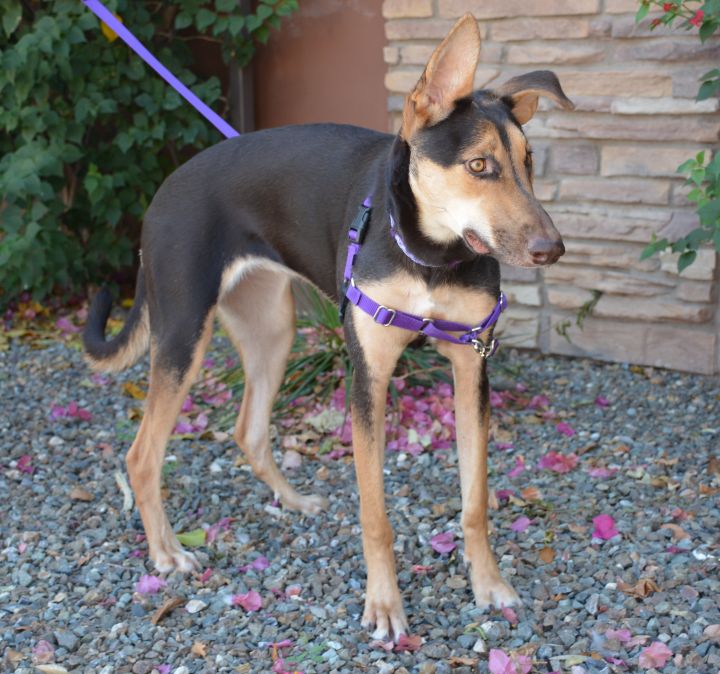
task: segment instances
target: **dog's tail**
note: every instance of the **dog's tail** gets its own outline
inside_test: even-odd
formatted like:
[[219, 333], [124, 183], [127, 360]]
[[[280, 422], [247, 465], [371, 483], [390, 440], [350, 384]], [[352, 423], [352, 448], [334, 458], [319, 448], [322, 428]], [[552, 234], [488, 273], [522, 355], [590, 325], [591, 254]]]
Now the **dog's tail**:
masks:
[[112, 296], [106, 288], [101, 289], [92, 302], [83, 336], [86, 357], [92, 369], [109, 372], [118, 372], [132, 365], [147, 350], [150, 341], [149, 318], [145, 295], [144, 273], [142, 266], [138, 274], [134, 302], [124, 326], [116, 336], [108, 341], [105, 337], [105, 330], [112, 306]]

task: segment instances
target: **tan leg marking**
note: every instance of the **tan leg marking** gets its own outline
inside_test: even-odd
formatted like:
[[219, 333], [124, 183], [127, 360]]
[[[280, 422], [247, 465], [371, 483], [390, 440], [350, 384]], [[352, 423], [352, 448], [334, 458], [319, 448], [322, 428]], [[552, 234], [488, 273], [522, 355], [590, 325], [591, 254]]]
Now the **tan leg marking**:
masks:
[[246, 383], [242, 406], [235, 426], [234, 437], [246, 456], [255, 474], [266, 483], [287, 507], [309, 514], [316, 514], [326, 507], [326, 500], [321, 497], [301, 495], [290, 485], [273, 458], [269, 434], [270, 418], [275, 398], [284, 378], [286, 363], [295, 335], [295, 310], [289, 275], [269, 269], [259, 268], [249, 272], [233, 288], [223, 295], [219, 309], [219, 316], [242, 359]]
[[144, 416], [138, 433], [126, 458], [127, 468], [147, 538], [150, 556], [158, 571], [165, 573], [175, 569], [187, 573], [198, 566], [193, 555], [182, 548], [173, 531], [164, 509], [160, 489], [160, 481], [165, 449], [183, 402], [198, 372], [212, 332], [213, 311], [206, 320], [203, 331], [196, 344], [190, 366], [180, 382], [169, 372], [164, 371], [158, 366], [155, 358], [151, 359], [150, 383]]
[[[360, 520], [362, 528], [363, 547], [367, 570], [367, 590], [362, 623], [364, 627], [375, 627], [373, 638], [387, 638], [391, 633], [396, 637], [407, 632], [407, 623], [398, 586], [392, 545], [393, 533], [386, 513], [383, 471], [385, 447], [385, 416], [388, 384], [398, 359], [405, 347], [414, 336], [411, 332], [379, 326], [353, 306], [353, 321], [356, 334], [363, 351], [367, 372], [372, 423], [370, 428], [353, 403], [352, 429], [355, 466], [360, 498]], [[353, 381], [354, 392], [357, 382]]]
[[[501, 576], [488, 539], [488, 482], [487, 475], [489, 412], [489, 400], [485, 401], [481, 414], [481, 389], [483, 374], [483, 362], [479, 355], [469, 346], [438, 342], [438, 351], [449, 358], [452, 364], [455, 388], [454, 394], [455, 400], [456, 428], [462, 499], [462, 523], [464, 534], [465, 557], [470, 566], [471, 581], [477, 605], [486, 609], [490, 604], [510, 606], [519, 602], [519, 598], [512, 588]], [[492, 308], [494, 301], [485, 295], [466, 291], [455, 291], [452, 303], [465, 307], [466, 315], [475, 315], [482, 319]], [[448, 311], [451, 320], [458, 320], [457, 307], [449, 306]], [[481, 337], [487, 342], [491, 336], [485, 332]]]

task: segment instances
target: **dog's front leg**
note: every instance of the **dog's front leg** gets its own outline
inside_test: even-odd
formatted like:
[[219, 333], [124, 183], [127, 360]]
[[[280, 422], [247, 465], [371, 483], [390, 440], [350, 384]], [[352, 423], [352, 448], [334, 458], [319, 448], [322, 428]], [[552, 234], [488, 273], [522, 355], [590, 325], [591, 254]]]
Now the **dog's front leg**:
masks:
[[486, 361], [467, 345], [451, 345], [446, 343], [438, 346], [439, 350], [451, 360], [455, 387], [456, 430], [462, 498], [462, 523], [464, 535], [465, 558], [470, 567], [471, 582], [477, 605], [484, 608], [492, 604], [498, 607], [514, 605], [520, 600], [512, 588], [501, 576], [488, 539], [488, 491], [487, 468], [489, 421], [489, 385], [486, 372]]
[[398, 587], [393, 550], [393, 533], [385, 510], [383, 467], [385, 448], [385, 419], [388, 383], [400, 355], [407, 342], [407, 335], [397, 329], [380, 327], [363, 314], [355, 312], [346, 326], [346, 337], [354, 369], [351, 400], [353, 445], [356, 474], [359, 488], [363, 548], [367, 571], [367, 585], [365, 607], [362, 621], [363, 627], [374, 628], [373, 638], [386, 638], [392, 633], [395, 639], [407, 632], [407, 623]]

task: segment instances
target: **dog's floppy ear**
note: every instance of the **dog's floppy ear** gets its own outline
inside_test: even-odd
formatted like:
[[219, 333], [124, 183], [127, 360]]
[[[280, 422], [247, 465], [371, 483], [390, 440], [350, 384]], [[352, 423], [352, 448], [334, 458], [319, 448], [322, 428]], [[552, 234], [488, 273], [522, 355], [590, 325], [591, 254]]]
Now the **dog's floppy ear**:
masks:
[[511, 79], [493, 90], [498, 97], [505, 99], [512, 110], [514, 116], [520, 124], [524, 124], [530, 120], [537, 110], [539, 96], [545, 96], [549, 98], [565, 110], [572, 110], [575, 106], [567, 97], [563, 91], [556, 75], [550, 71], [534, 71]]
[[460, 19], [433, 53], [420, 79], [414, 89], [406, 98], [403, 113], [403, 122], [400, 135], [408, 141], [415, 132], [422, 128], [438, 123], [452, 112], [455, 101], [472, 93], [475, 72], [479, 58], [481, 40], [476, 20], [469, 12]]

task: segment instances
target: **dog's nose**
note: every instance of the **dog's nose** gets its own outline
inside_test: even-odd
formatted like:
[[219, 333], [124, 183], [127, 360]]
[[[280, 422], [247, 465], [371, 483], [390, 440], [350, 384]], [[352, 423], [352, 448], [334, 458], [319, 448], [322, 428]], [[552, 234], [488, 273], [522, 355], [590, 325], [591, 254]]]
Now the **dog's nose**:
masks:
[[556, 239], [534, 238], [529, 241], [528, 250], [534, 264], [539, 265], [548, 265], [557, 261], [565, 252], [565, 248], [561, 239]]

